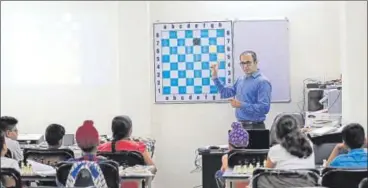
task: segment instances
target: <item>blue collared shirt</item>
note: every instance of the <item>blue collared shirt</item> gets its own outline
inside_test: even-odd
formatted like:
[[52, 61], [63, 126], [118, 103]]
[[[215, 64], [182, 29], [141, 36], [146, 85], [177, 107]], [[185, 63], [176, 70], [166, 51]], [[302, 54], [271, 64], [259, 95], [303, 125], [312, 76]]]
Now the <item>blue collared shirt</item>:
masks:
[[259, 70], [248, 76], [245, 75], [238, 78], [233, 86], [229, 87], [225, 87], [218, 78], [214, 79], [214, 82], [218, 89], [222, 98], [227, 98], [234, 97], [241, 102], [241, 107], [236, 109], [236, 117], [238, 121], [248, 121], [261, 122], [265, 120], [266, 116], [270, 109], [271, 96], [272, 88], [271, 84], [267, 78], [259, 72]]
[[352, 149], [349, 153], [340, 155], [335, 158], [330, 164], [331, 167], [339, 167], [358, 168], [367, 168], [367, 160], [368, 160], [367, 156], [367, 152], [365, 149], [361, 148], [357, 149]]

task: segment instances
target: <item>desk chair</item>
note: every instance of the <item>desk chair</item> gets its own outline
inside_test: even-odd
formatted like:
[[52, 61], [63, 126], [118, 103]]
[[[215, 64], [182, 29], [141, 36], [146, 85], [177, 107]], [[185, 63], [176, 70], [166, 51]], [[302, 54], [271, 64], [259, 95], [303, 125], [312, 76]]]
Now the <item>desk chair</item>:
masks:
[[301, 187], [313, 187], [318, 185], [319, 175], [319, 171], [315, 169], [308, 169], [288, 170], [272, 169], [262, 168], [258, 168], [253, 171], [252, 188], [278, 188]]
[[74, 152], [70, 149], [34, 149], [28, 148], [23, 151], [24, 159], [25, 163], [27, 159], [33, 160], [41, 163], [55, 167], [57, 163], [61, 161], [65, 161], [71, 158], [74, 158]]
[[321, 185], [326, 187], [333, 188], [358, 188], [359, 184], [363, 179], [367, 177], [368, 173], [368, 169], [366, 168], [357, 169], [337, 168], [327, 168], [322, 170], [322, 178]]
[[284, 116], [287, 115], [289, 115], [293, 117], [293, 118], [297, 123], [300, 127], [301, 128], [303, 127], [305, 123], [304, 116], [303, 117], [302, 113], [288, 113], [284, 112], [286, 113], [281, 113], [277, 115], [274, 119], [273, 123], [270, 129], [270, 145], [272, 146], [276, 144], [277, 144], [276, 136], [275, 131], [276, 124], [277, 124], [279, 119]]
[[316, 145], [314, 143], [313, 147], [315, 158], [315, 162], [316, 166], [322, 166], [323, 164], [323, 160], [328, 160], [329, 157], [332, 151], [336, 145], [336, 143], [322, 143], [324, 144]]
[[134, 151], [118, 151], [114, 152], [98, 152], [97, 155], [100, 156], [106, 157], [107, 159], [115, 161], [120, 165], [118, 166], [131, 167], [137, 165], [145, 165], [145, 162], [142, 154], [138, 152]]
[[[22, 185], [21, 176], [19, 172], [12, 168], [1, 168], [0, 173], [1, 183], [4, 187], [11, 188], [22, 188]], [[9, 186], [5, 183], [10, 180], [10, 181], [13, 180], [15, 184], [15, 186]]]
[[259, 162], [262, 167], [264, 165], [263, 162], [263, 161], [267, 159], [268, 149], [261, 149], [257, 150], [247, 149], [234, 149], [230, 151], [228, 155], [228, 165], [231, 169], [232, 168], [237, 165], [247, 165], [251, 164], [255, 167], [257, 162]]
[[[109, 188], [119, 188], [120, 180], [118, 163], [117, 163], [113, 161], [107, 160], [105, 161], [101, 161], [97, 162], [104, 176], [106, 183]], [[66, 184], [67, 179], [71, 169], [73, 166], [74, 162], [70, 161], [65, 161], [58, 163], [56, 167], [57, 171], [56, 176], [57, 182], [63, 186], [67, 185]], [[84, 187], [93, 186], [93, 181], [90, 173], [89, 172], [81, 171], [78, 175], [75, 184], [76, 187]]]

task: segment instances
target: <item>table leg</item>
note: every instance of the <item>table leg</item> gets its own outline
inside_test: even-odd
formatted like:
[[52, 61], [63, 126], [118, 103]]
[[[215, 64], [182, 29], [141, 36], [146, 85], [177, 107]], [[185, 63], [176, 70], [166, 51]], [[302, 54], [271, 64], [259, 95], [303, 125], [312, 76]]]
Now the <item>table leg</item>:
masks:
[[232, 180], [228, 179], [225, 179], [225, 188], [232, 188], [232, 184], [233, 184]]

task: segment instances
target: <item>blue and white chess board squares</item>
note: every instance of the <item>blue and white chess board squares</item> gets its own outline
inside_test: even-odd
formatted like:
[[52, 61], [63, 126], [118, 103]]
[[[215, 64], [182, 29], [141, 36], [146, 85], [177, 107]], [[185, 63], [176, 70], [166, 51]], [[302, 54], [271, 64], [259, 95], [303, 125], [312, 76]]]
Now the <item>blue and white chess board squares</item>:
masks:
[[219, 76], [221, 81], [225, 84], [231, 84], [233, 79], [232, 48], [232, 41], [231, 22], [205, 22], [201, 23], [193, 23], [155, 24], [154, 33], [155, 31], [155, 75], [156, 97], [156, 102], [191, 102], [196, 101], [200, 102], [217, 101], [221, 101], [218, 91], [211, 78], [210, 68], [212, 64], [219, 64]]

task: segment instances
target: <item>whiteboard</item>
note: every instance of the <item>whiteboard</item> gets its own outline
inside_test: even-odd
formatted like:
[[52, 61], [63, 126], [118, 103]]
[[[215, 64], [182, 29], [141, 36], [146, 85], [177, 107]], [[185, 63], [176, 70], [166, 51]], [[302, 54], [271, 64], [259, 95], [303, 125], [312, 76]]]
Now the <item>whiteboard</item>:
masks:
[[272, 97], [271, 102], [291, 102], [290, 89], [290, 71], [289, 48], [289, 44], [288, 19], [283, 19], [281, 20], [244, 20], [234, 21], [233, 26], [233, 38], [234, 79], [244, 75], [244, 74], [239, 65], [239, 55], [244, 51], [249, 50], [256, 51], [259, 64], [258, 66], [261, 71], [270, 81], [272, 85]]

